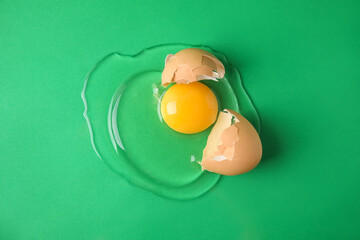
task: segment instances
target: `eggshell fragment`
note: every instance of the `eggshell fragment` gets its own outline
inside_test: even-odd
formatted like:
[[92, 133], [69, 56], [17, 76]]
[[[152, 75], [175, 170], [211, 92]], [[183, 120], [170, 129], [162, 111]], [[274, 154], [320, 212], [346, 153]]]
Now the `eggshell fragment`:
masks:
[[174, 82], [178, 84], [185, 83], [189, 83], [206, 79], [216, 80], [218, 78], [223, 78], [225, 73], [225, 69], [223, 64], [212, 54], [204, 50], [195, 48], [188, 48], [180, 51], [175, 54], [170, 54], [166, 56], [165, 63], [165, 67], [162, 73], [162, 85], [166, 86], [171, 83]]
[[226, 109], [220, 113], [218, 119], [213, 128], [208, 138], [206, 147], [203, 152], [203, 158], [201, 163], [203, 170], [207, 170], [213, 172], [224, 175], [236, 175], [248, 172], [257, 166], [261, 159], [262, 153], [262, 145], [258, 133], [248, 120], [238, 113], [231, 110]]

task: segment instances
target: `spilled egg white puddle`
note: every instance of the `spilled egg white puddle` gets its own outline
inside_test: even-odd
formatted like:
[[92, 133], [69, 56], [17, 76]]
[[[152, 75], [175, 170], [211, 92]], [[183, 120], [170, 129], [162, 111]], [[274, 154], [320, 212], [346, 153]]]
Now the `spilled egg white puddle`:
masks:
[[218, 81], [201, 81], [212, 89], [217, 96], [220, 105], [219, 109], [228, 108], [241, 113], [259, 130], [259, 119], [254, 107], [242, 86], [240, 77], [237, 70], [229, 64], [223, 55], [206, 47], [176, 44], [156, 46], [145, 50], [136, 55], [131, 56], [114, 53], [107, 56], [98, 63], [88, 75], [82, 95], [85, 106], [85, 111], [84, 115], [87, 120], [94, 149], [100, 158], [115, 172], [134, 185], [165, 197], [177, 199], [189, 199], [197, 197], [203, 194], [213, 187], [219, 179], [220, 175], [201, 170], [200, 166], [197, 162], [201, 160], [206, 141], [212, 126], [201, 133], [188, 135], [179, 133], [172, 130], [163, 122], [159, 113], [159, 101], [166, 88], [161, 86], [161, 72], [164, 66], [164, 60], [167, 54], [177, 52], [182, 49], [192, 47], [199, 47], [211, 52], [219, 58], [225, 66], [226, 70], [225, 78]]

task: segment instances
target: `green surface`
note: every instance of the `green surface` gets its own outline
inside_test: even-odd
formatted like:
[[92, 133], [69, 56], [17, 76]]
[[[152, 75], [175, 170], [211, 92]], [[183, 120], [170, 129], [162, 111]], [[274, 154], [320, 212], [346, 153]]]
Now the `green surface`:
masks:
[[[328, 239], [356, 239], [360, 237], [360, 195], [359, 191], [360, 173], [360, 125], [359, 97], [360, 77], [360, 3], [356, 1], [206, 1], [192, 2], [148, 1], [144, 2], [102, 1], [37, 1], [31, 2], [2, 0], [0, 4], [0, 160], [0, 239]], [[175, 201], [165, 199], [130, 185], [111, 171], [98, 159], [91, 146], [86, 122], [82, 117], [83, 105], [80, 96], [85, 76], [94, 63], [110, 52], [117, 51], [133, 54], [153, 44], [179, 42], [208, 45], [224, 53], [240, 71], [245, 85], [259, 112], [262, 123], [261, 137], [264, 145], [264, 158], [256, 169], [241, 176], [225, 177], [206, 195], [191, 201]]]
[[[167, 44], [150, 47], [132, 56], [117, 53], [109, 54], [95, 65], [85, 82], [82, 97], [86, 107], [85, 116], [89, 124], [89, 128], [94, 149], [101, 159], [116, 173], [123, 177], [133, 184], [162, 196], [174, 199], [192, 199], [205, 193], [217, 183], [220, 175], [201, 170], [201, 166], [197, 163], [202, 160], [202, 152], [205, 147], [207, 139], [212, 127], [200, 133], [194, 134], [181, 134], [170, 129], [162, 119], [159, 107], [164, 92], [168, 89], [161, 86], [161, 72], [164, 67], [164, 58], [170, 53], [174, 54], [182, 49], [195, 47], [191, 45], [175, 44]], [[224, 55], [202, 46], [202, 48], [215, 54], [224, 64], [226, 71], [225, 77], [217, 81], [201, 81], [216, 93], [220, 109], [230, 109], [242, 113], [258, 130], [260, 125], [258, 116], [254, 107], [244, 89], [238, 71], [232, 65], [228, 63]]]

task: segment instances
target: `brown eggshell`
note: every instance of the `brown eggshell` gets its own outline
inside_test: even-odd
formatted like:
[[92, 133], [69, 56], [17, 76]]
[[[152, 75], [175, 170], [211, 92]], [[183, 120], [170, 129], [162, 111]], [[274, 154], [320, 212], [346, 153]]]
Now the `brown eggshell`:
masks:
[[174, 82], [179, 84], [184, 83], [189, 83], [206, 79], [216, 80], [216, 78], [223, 78], [225, 73], [225, 69], [223, 64], [215, 56], [208, 52], [204, 50], [196, 48], [187, 48], [189, 49], [184, 49], [178, 52], [174, 55], [170, 54], [166, 56], [165, 63], [165, 67], [162, 73], [162, 85], [166, 86], [171, 83]]
[[220, 113], [218, 119], [213, 128], [208, 138], [206, 147], [203, 152], [203, 158], [201, 163], [203, 170], [207, 170], [213, 172], [224, 175], [236, 175], [248, 172], [257, 166], [261, 159], [262, 153], [262, 145], [258, 133], [248, 120], [238, 113], [231, 110], [226, 109]]

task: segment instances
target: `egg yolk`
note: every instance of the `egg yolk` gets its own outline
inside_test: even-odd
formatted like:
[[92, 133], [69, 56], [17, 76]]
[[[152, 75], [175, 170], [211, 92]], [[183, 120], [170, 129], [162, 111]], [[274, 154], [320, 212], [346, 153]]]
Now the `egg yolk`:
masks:
[[169, 127], [178, 132], [188, 134], [198, 133], [206, 129], [215, 122], [218, 112], [218, 104], [216, 96], [209, 87], [199, 82], [195, 82], [187, 84], [175, 84], [168, 89], [162, 98], [161, 103], [161, 116]]

